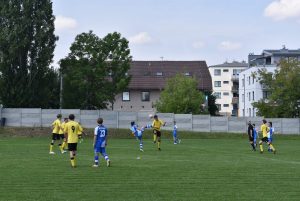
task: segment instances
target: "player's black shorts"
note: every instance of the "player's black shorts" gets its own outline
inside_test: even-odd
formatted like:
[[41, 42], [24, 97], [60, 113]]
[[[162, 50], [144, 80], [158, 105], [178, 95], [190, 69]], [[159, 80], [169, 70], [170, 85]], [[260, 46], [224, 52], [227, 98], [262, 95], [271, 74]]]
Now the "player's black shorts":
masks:
[[248, 134], [249, 140], [249, 141], [253, 141], [254, 140], [253, 136], [252, 136]]
[[52, 140], [59, 140], [60, 138], [60, 134], [52, 133]]
[[268, 138], [266, 137], [264, 137], [260, 140], [267, 143], [268, 143]]
[[71, 151], [77, 151], [77, 143], [68, 143], [68, 150]]
[[157, 130], [154, 129], [153, 132], [156, 136], [157, 134], [157, 137], [161, 137], [161, 132]]

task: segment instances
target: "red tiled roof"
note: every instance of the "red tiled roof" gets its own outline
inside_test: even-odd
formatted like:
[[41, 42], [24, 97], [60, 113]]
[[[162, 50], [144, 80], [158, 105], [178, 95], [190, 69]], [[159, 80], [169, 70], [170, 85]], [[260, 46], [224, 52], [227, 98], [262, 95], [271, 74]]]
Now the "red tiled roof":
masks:
[[[174, 76], [179, 73], [183, 74], [188, 73], [192, 76], [197, 78], [199, 80], [198, 85], [198, 89], [205, 91], [212, 91], [212, 82], [210, 74], [207, 65], [205, 61], [132, 61], [130, 70], [128, 72], [131, 77], [131, 81], [129, 85], [129, 89], [141, 90], [142, 89], [149, 89], [160, 90], [164, 88], [167, 79]], [[162, 73], [162, 76], [156, 74], [159, 74]]]

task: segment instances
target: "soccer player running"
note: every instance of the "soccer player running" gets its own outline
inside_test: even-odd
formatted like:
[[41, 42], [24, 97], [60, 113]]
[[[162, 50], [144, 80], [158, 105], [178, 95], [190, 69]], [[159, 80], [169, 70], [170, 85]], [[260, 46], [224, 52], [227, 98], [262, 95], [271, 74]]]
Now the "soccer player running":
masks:
[[[272, 125], [272, 122], [269, 122], [269, 126], [268, 139], [269, 143], [272, 143], [273, 139], [274, 129]], [[270, 152], [272, 152], [272, 150], [269, 145], [268, 150]]]
[[74, 114], [70, 114], [68, 123], [65, 124], [64, 131], [67, 139], [68, 147], [69, 153], [70, 151], [70, 157], [71, 165], [74, 169], [76, 166], [76, 160], [75, 158], [77, 150], [78, 138], [78, 133], [80, 125], [75, 120], [75, 118]]
[[250, 145], [252, 146], [252, 150], [255, 151], [256, 151], [256, 149], [253, 140], [254, 142], [254, 138], [253, 135], [254, 137], [254, 133], [253, 124], [252, 126], [251, 121], [249, 121], [248, 124], [248, 134]]
[[268, 137], [268, 133], [269, 129], [267, 125], [267, 122], [264, 118], [263, 123], [261, 126], [261, 131], [263, 136], [259, 143], [260, 147], [260, 153], [263, 153], [263, 142], [267, 143], [271, 149], [272, 149], [274, 154], [276, 153], [276, 151], [274, 147], [270, 141], [269, 143]]
[[182, 141], [178, 138], [177, 134], [177, 130], [178, 128], [176, 122], [177, 121], [172, 122], [174, 123], [173, 130], [173, 137], [174, 143], [175, 145], [181, 142]]
[[[49, 154], [55, 154], [55, 152], [53, 150], [54, 143], [56, 140], [60, 140], [61, 135], [59, 134], [61, 127], [61, 119], [62, 115], [58, 113], [57, 118], [54, 122], [53, 120], [52, 127], [52, 140], [50, 144], [50, 149]], [[61, 146], [61, 142], [58, 146], [59, 146], [60, 150], [62, 150]]]
[[[65, 153], [65, 149], [67, 148], [67, 141], [65, 137], [64, 136], [62, 146], [61, 147], [64, 153]], [[64, 135], [64, 128], [66, 123], [67, 123], [69, 119], [68, 118], [64, 118], [64, 122], [62, 123], [61, 124], [61, 129]]]
[[99, 154], [100, 152], [106, 161], [107, 165], [108, 168], [110, 165], [110, 161], [108, 156], [106, 152], [107, 140], [107, 136], [108, 132], [106, 127], [103, 124], [103, 120], [102, 118], [98, 118], [97, 120], [98, 126], [95, 128], [94, 133], [93, 148], [94, 146], [94, 163], [93, 167], [99, 167]]
[[155, 144], [157, 140], [157, 146], [159, 151], [161, 151], [160, 145], [161, 143], [161, 130], [160, 132], [161, 126], [165, 126], [166, 122], [165, 124], [162, 120], [158, 119], [158, 116], [156, 115], [154, 115], [154, 119], [152, 123], [153, 132], [154, 136], [154, 142]]
[[257, 130], [254, 123], [253, 125], [253, 142], [255, 146], [256, 148], [257, 146], [257, 144], [258, 134]]

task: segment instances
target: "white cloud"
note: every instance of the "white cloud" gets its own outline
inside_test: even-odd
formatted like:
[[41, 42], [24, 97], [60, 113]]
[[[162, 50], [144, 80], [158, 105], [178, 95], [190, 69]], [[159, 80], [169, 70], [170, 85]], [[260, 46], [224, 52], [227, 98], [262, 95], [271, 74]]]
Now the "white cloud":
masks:
[[273, 18], [275, 20], [284, 20], [289, 18], [293, 18], [300, 17], [300, 0], [276, 0], [268, 5], [264, 11], [264, 15], [267, 17]]
[[63, 16], [56, 16], [55, 22], [55, 26], [56, 30], [62, 31], [61, 30], [75, 29], [77, 26], [78, 25], [76, 20], [72, 18]]
[[153, 42], [153, 40], [151, 36], [146, 32], [142, 32], [138, 33], [138, 34], [131, 37], [129, 37], [129, 39], [130, 43], [135, 44], [147, 44]]
[[196, 42], [195, 42], [192, 44], [193, 48], [198, 49], [203, 48], [205, 46], [204, 42], [198, 41]]
[[242, 44], [237, 42], [225, 41], [224, 41], [220, 43], [219, 48], [221, 50], [230, 51], [240, 49], [242, 46]]

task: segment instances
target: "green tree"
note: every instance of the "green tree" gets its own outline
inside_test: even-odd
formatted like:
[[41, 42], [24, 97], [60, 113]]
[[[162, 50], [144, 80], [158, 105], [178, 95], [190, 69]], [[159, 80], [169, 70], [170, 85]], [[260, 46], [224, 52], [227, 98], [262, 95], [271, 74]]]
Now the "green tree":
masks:
[[[11, 0], [0, 2], [0, 89], [0, 98], [5, 107], [42, 107], [44, 108], [57, 107], [59, 102], [59, 94], [53, 94], [59, 91], [53, 88], [57, 86], [58, 79], [55, 70], [49, 67], [52, 61], [55, 44], [57, 38], [54, 34], [54, 19], [52, 8], [52, 2], [49, 0], [39, 1], [41, 0]], [[48, 101], [55, 96], [55, 99]]]
[[160, 112], [183, 113], [201, 114], [201, 105], [205, 102], [205, 98], [202, 92], [197, 89], [198, 81], [194, 78], [187, 77], [178, 73], [175, 77], [168, 79], [165, 89], [162, 92], [158, 101], [155, 105], [157, 110]]
[[300, 100], [300, 62], [295, 59], [285, 59], [280, 62], [278, 69], [273, 73], [268, 72], [264, 69], [260, 70], [256, 76], [262, 85], [265, 91], [267, 91], [270, 95], [267, 100], [261, 100], [252, 104], [258, 109], [258, 115], [268, 117], [278, 118], [282, 118], [295, 117], [298, 113], [297, 101]]
[[210, 92], [206, 93], [206, 94], [208, 98], [208, 111], [210, 115], [215, 116], [217, 114], [218, 110], [218, 108], [216, 104], [216, 97], [214, 95], [213, 96], [211, 92]]
[[95, 109], [104, 109], [111, 105], [112, 107], [115, 100], [114, 97], [128, 86], [130, 79], [126, 74], [130, 67], [131, 58], [127, 40], [118, 33], [114, 32], [109, 34], [102, 39], [101, 39], [91, 31], [90, 32], [77, 35], [74, 42], [71, 46], [69, 55], [66, 58], [61, 60], [61, 70], [63, 74], [64, 81], [63, 98], [63, 108], [70, 108]]

